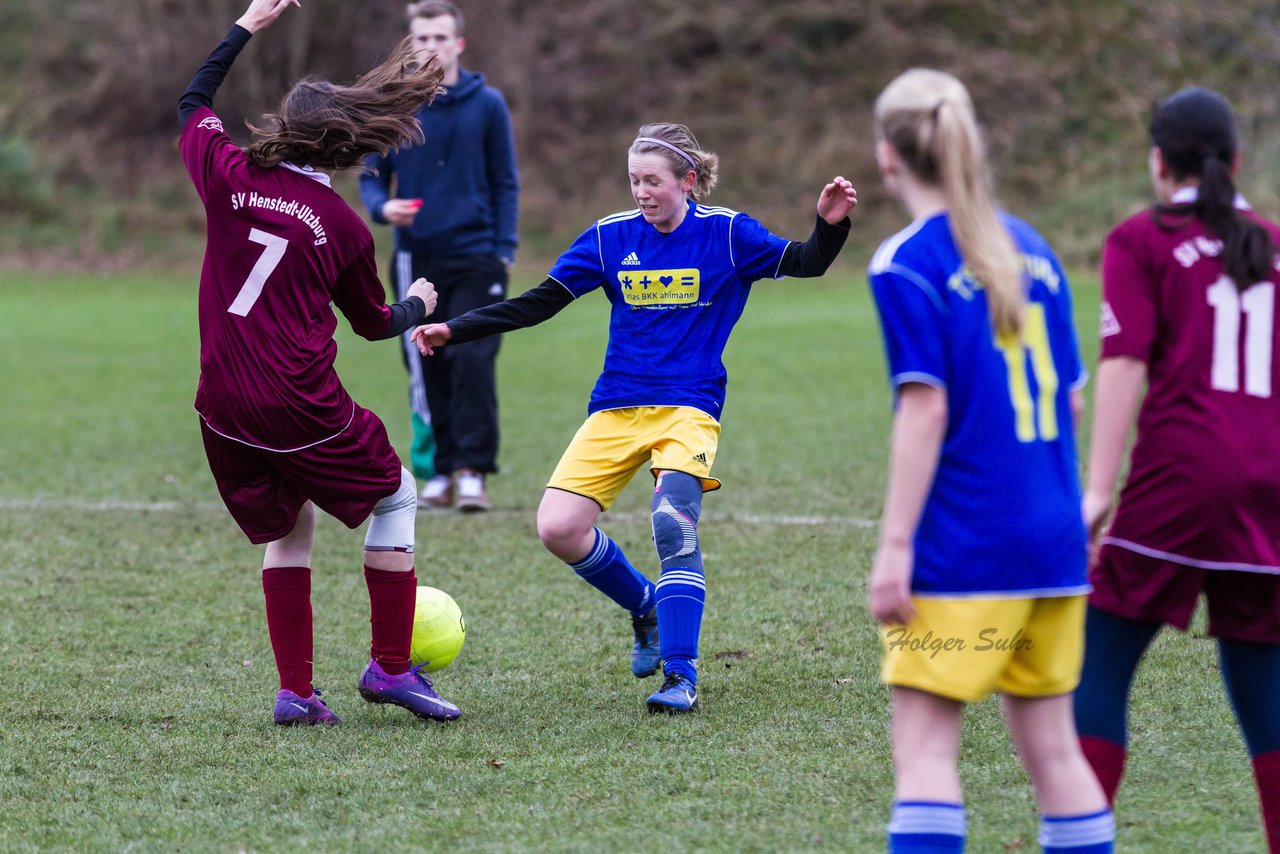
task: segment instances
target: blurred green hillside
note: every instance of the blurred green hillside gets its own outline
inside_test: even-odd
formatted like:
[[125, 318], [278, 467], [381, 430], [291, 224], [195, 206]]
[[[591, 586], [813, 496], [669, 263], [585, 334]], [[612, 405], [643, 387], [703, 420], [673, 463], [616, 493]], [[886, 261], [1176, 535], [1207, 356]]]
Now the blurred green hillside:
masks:
[[[1274, 0], [1046, 3], [1029, 0], [739, 0], [735, 2], [468, 0], [465, 65], [483, 72], [507, 94], [515, 124], [523, 185], [521, 229], [528, 257], [546, 258], [598, 216], [630, 206], [623, 168], [625, 147], [643, 121], [674, 120], [689, 123], [705, 147], [722, 154], [722, 183], [713, 202], [750, 211], [782, 234], [807, 235], [815, 193], [826, 177], [843, 172], [859, 186], [866, 228], [858, 231], [864, 251], [902, 220], [880, 191], [871, 148], [871, 104], [889, 78], [915, 64], [956, 72], [970, 86], [989, 137], [1003, 204], [1041, 227], [1073, 263], [1090, 264], [1108, 223], [1147, 201], [1144, 128], [1154, 99], [1190, 82], [1217, 88], [1234, 102], [1246, 150], [1241, 186], [1263, 213], [1280, 214], [1280, 102], [1275, 98], [1280, 38]], [[176, 99], [195, 69], [248, 0], [5, 0], [0, 5], [0, 255], [9, 263], [107, 267], [187, 261], [200, 245], [202, 216], [176, 154]], [[402, 34], [404, 2], [304, 0], [304, 6], [255, 39], [234, 69], [216, 104], [231, 129], [271, 107], [291, 81], [308, 72], [347, 80], [378, 59]], [[353, 177], [339, 184], [351, 194]]]

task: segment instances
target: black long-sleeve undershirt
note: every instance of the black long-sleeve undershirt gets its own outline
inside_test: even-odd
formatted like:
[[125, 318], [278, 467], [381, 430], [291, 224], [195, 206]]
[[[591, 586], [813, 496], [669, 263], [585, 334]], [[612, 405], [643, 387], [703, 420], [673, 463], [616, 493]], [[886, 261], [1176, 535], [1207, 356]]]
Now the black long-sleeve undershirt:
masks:
[[555, 315], [574, 300], [573, 295], [564, 285], [549, 277], [536, 287], [516, 297], [470, 311], [448, 322], [451, 344], [462, 343], [513, 330], [537, 325]]
[[[448, 322], [451, 344], [462, 343], [539, 324], [552, 317], [572, 302], [574, 298], [567, 288], [553, 278], [547, 278], [538, 286], [519, 296], [471, 311]], [[814, 230], [804, 243], [793, 241], [785, 248], [779, 267], [779, 275], [804, 278], [822, 276], [840, 251], [851, 229], [848, 218], [833, 226], [818, 215]]]
[[191, 115], [200, 108], [212, 106], [213, 98], [237, 56], [252, 36], [251, 32], [238, 25], [233, 25], [231, 29], [198, 70], [179, 100], [178, 108], [180, 128], [184, 128]]
[[416, 296], [410, 296], [403, 301], [388, 306], [392, 315], [388, 328], [381, 334], [367, 340], [384, 340], [396, 337], [423, 322], [426, 314], [426, 307], [424, 301]]
[[851, 225], [848, 216], [834, 226], [818, 215], [815, 226], [809, 238], [803, 243], [793, 241], [787, 246], [779, 267], [779, 275], [801, 278], [817, 277], [823, 275], [840, 252], [850, 232]]

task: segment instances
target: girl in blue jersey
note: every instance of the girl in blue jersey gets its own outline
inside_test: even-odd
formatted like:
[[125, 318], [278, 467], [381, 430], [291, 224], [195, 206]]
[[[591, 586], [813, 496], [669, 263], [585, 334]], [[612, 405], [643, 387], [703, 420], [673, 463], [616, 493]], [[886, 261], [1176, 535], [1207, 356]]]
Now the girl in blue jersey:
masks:
[[[718, 157], [701, 149], [689, 129], [674, 123], [642, 126], [628, 153], [628, 174], [637, 209], [599, 219], [562, 255], [541, 285], [518, 297], [467, 313], [447, 323], [422, 326], [413, 332], [422, 352], [540, 323], [589, 292], [601, 288], [611, 304], [609, 341], [602, 371], [591, 396], [588, 417], [554, 471], [538, 511], [537, 526], [542, 543], [583, 578], [631, 614], [634, 636], [632, 674], [647, 678], [662, 664], [666, 681], [646, 700], [650, 712], [687, 712], [698, 708], [696, 660], [706, 586], [697, 529], [703, 493], [721, 486], [712, 476], [727, 378], [721, 357], [730, 332], [740, 317], [753, 282], [765, 278], [821, 276], [844, 244], [857, 195], [851, 183], [838, 176], [820, 192], [815, 230], [804, 244], [777, 237], [748, 215], [699, 203], [716, 186]], [[662, 574], [654, 585], [595, 524], [647, 459], [655, 478], [651, 523]]]
[[954, 76], [916, 68], [893, 80], [876, 102], [877, 159], [888, 191], [902, 202], [915, 221], [880, 247], [869, 269], [896, 398], [884, 516], [869, 586], [869, 604], [886, 646], [881, 678], [891, 686], [896, 796], [887, 838], [890, 852], [963, 851], [967, 825], [956, 767], [963, 705], [1001, 691], [1010, 733], [1037, 794], [1043, 815], [1038, 839], [1046, 852], [1111, 852], [1115, 821], [1076, 741], [1070, 698], [1081, 668], [1086, 554], [1073, 433], [1085, 377], [1074, 334], [1067, 281], [1052, 250], [1032, 228], [998, 211], [991, 194], [980, 136], [968, 92]]

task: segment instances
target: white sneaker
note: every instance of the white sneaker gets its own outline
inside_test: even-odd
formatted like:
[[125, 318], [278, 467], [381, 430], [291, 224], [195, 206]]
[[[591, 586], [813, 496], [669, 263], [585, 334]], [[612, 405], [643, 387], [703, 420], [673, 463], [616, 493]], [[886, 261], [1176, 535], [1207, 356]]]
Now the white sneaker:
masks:
[[436, 475], [426, 482], [418, 498], [418, 507], [430, 510], [448, 510], [454, 506], [454, 488], [453, 479], [447, 475]]
[[470, 469], [462, 469], [456, 475], [456, 508], [465, 513], [482, 512], [490, 509], [490, 501], [485, 488], [485, 478], [483, 474]]

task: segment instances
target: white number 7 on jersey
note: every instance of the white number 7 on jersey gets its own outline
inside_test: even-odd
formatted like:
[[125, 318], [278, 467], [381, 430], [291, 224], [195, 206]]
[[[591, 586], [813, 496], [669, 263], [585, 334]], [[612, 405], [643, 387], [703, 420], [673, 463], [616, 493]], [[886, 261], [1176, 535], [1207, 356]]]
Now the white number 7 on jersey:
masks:
[[265, 250], [254, 266], [228, 311], [239, 316], [246, 316], [261, 295], [265, 282], [279, 263], [288, 246], [287, 239], [254, 228], [250, 230], [249, 239], [253, 242], [263, 245]]

